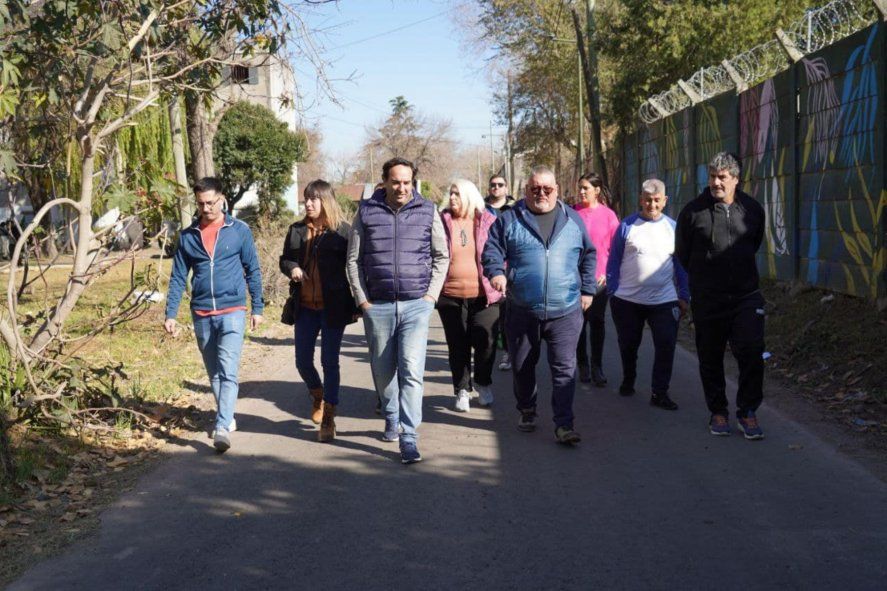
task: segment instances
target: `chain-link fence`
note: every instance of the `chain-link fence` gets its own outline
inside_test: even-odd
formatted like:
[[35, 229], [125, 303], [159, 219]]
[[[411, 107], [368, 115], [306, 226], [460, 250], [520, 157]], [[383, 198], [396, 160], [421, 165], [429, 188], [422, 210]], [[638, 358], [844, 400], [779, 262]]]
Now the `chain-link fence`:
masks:
[[788, 68], [792, 61], [823, 48], [868, 26], [881, 16], [873, 0], [835, 0], [819, 8], [807, 10], [805, 16], [783, 30], [779, 30], [776, 37], [717, 65], [700, 69], [687, 80], [681, 80], [667, 90], [649, 98], [639, 109], [640, 119], [649, 124], [702, 101], [731, 90], [744, 90]]

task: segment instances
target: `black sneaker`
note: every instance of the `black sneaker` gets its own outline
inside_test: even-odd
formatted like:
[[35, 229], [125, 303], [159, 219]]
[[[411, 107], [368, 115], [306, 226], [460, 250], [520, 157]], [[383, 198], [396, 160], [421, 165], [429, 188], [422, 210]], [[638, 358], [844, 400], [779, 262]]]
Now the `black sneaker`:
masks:
[[523, 432], [531, 432], [535, 431], [536, 425], [536, 417], [535, 412], [531, 411], [526, 412], [522, 412], [519, 421], [517, 428]]
[[401, 462], [404, 464], [412, 464], [422, 461], [422, 457], [415, 442], [411, 441], [401, 441], [400, 444]]
[[555, 435], [558, 442], [565, 445], [574, 445], [580, 442], [581, 438], [580, 434], [573, 430], [573, 428], [568, 426], [561, 426], [556, 429]]
[[591, 371], [591, 379], [596, 387], [603, 387], [608, 383], [607, 379], [602, 370], [600, 366], [592, 366]]
[[630, 396], [635, 394], [634, 384], [630, 383], [624, 382], [619, 386], [619, 394], [622, 396]]
[[653, 394], [651, 397], [650, 402], [651, 406], [659, 407], [665, 410], [676, 410], [680, 407], [666, 394], [659, 395]]

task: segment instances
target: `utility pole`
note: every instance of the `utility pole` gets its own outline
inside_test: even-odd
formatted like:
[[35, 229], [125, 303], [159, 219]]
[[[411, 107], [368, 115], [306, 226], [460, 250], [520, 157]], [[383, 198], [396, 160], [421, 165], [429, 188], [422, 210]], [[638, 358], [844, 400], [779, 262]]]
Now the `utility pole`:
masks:
[[513, 128], [513, 107], [512, 84], [510, 73], [507, 80], [507, 91], [508, 125], [506, 135], [507, 167], [507, 174], [508, 194], [513, 195], [516, 187], [515, 182], [514, 157], [512, 144]]
[[371, 143], [368, 147], [369, 159], [369, 166], [370, 182], [374, 182], [372, 180], [375, 174], [373, 147]]
[[493, 123], [491, 119], [490, 122], [490, 175], [495, 174], [497, 172], [495, 168], [494, 154], [493, 131]]
[[[570, 4], [570, 9], [585, 78], [586, 92], [590, 109], [593, 147], [594, 154], [598, 171], [606, 185], [609, 185], [607, 170], [602, 147], [600, 106], [598, 86], [596, 53], [594, 48], [595, 26], [593, 13], [595, 0], [585, 0], [587, 22], [586, 27], [586, 34], [583, 34], [580, 17], [575, 4]], [[586, 54], [586, 40], [590, 46]]]
[[585, 167], [584, 127], [585, 118], [584, 116], [583, 93], [582, 88], [583, 84], [582, 65], [582, 57], [579, 47], [577, 43], [578, 75], [578, 117], [577, 121], [578, 139], [577, 147], [578, 151], [577, 182], [579, 176], [581, 176]]

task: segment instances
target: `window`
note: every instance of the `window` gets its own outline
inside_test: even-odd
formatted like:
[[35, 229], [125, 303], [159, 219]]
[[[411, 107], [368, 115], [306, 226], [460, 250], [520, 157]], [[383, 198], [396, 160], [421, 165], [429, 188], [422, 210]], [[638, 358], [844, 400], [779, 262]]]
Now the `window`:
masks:
[[235, 84], [248, 84], [250, 81], [250, 68], [243, 65], [235, 65], [231, 67], [231, 82]]

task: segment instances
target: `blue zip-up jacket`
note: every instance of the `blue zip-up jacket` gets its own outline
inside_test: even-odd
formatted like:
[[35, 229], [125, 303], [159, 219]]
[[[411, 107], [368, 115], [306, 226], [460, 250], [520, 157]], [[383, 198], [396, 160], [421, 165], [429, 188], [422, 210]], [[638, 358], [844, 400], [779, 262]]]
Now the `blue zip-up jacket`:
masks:
[[506, 293], [509, 305], [522, 309], [541, 319], [551, 319], [563, 316], [580, 306], [580, 295], [594, 295], [597, 290], [594, 276], [596, 265], [596, 250], [579, 215], [560, 201], [556, 204], [557, 212], [551, 237], [546, 245], [534, 216], [522, 199], [497, 218], [491, 229], [482, 257], [484, 275], [489, 279], [504, 274], [507, 279]]
[[176, 318], [189, 271], [193, 271], [191, 282], [191, 310], [216, 310], [245, 305], [247, 287], [250, 294], [253, 315], [261, 315], [264, 308], [260, 267], [251, 231], [246, 224], [226, 214], [224, 223], [219, 231], [212, 258], [203, 246], [198, 220], [181, 232], [178, 247], [174, 256], [167, 297], [166, 318]]

